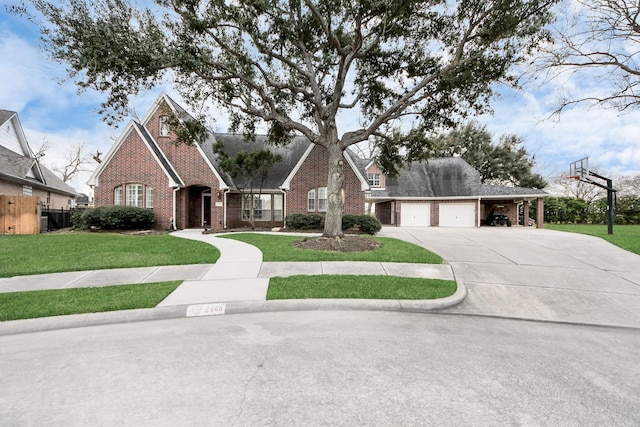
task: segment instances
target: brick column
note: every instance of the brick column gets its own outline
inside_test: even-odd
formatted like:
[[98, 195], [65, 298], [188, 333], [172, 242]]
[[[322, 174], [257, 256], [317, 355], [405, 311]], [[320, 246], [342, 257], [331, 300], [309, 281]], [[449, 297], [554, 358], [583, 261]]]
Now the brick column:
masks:
[[528, 200], [524, 200], [523, 203], [523, 222], [521, 225], [525, 227], [529, 226], [528, 225], [529, 215], [530, 203]]
[[538, 198], [537, 201], [536, 218], [536, 222], [537, 228], [543, 228], [544, 222], [544, 199], [542, 198]]

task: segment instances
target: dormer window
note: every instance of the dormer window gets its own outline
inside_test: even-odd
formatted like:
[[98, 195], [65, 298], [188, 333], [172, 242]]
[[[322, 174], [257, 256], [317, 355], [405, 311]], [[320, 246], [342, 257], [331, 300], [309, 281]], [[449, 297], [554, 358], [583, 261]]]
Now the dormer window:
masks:
[[160, 116], [159, 121], [159, 134], [161, 137], [165, 137], [169, 136], [170, 131], [169, 124], [169, 117], [165, 115], [164, 116]]
[[380, 187], [380, 174], [378, 173], [368, 173], [368, 182], [370, 186], [375, 187]]

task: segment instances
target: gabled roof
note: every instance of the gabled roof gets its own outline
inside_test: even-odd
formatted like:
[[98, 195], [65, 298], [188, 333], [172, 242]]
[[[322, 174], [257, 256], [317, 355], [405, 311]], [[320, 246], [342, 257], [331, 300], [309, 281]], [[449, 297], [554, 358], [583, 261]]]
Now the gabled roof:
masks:
[[12, 111], [0, 109], [0, 126], [2, 125], [10, 119], [17, 113]]
[[[231, 157], [235, 157], [241, 150], [250, 151], [268, 148], [271, 152], [282, 155], [282, 160], [275, 163], [268, 173], [263, 186], [265, 190], [289, 189], [290, 182], [315, 146], [304, 136], [293, 136], [288, 144], [281, 146], [269, 144], [267, 135], [256, 135], [254, 141], [247, 141], [242, 134], [214, 134], [202, 146], [203, 151], [208, 155], [227, 185], [232, 188], [238, 188], [238, 185], [242, 185], [241, 178], [235, 180], [220, 168], [217, 155], [213, 154], [213, 145], [217, 140], [223, 143], [226, 154]], [[359, 167], [357, 158], [350, 150], [346, 150], [344, 156], [347, 162], [361, 182], [362, 191], [369, 189], [364, 169]]]
[[16, 112], [0, 109], [0, 128], [10, 121], [13, 125], [18, 144], [13, 147], [16, 151], [0, 145], [0, 176], [4, 179], [24, 185], [28, 185], [63, 194], [74, 196], [78, 194], [75, 190], [64, 182], [54, 173], [42, 165], [35, 159], [26, 139], [25, 135]]
[[167, 158], [151, 135], [149, 133], [146, 128], [139, 123], [134, 122], [134, 126], [140, 135], [154, 155], [154, 156], [167, 175], [174, 184], [184, 186], [184, 183]]
[[168, 185], [172, 187], [177, 186], [184, 186], [184, 183], [163, 152], [144, 126], [137, 122], [131, 121], [125, 128], [116, 142], [107, 153], [103, 160], [94, 171], [88, 181], [89, 186], [97, 186], [99, 181], [99, 177], [110, 162], [115, 154], [123, 144], [127, 137], [132, 132], [137, 132], [169, 180]]
[[[304, 136], [293, 136], [291, 142], [283, 146], [269, 145], [266, 135], [257, 135], [254, 141], [247, 141], [243, 135], [237, 134], [216, 134], [210, 133], [206, 141], [194, 145], [219, 181], [221, 189], [230, 188], [236, 189], [243, 184], [239, 178], [235, 180], [219, 166], [219, 156], [213, 152], [213, 147], [217, 140], [223, 142], [227, 155], [234, 158], [241, 150], [252, 151], [258, 149], [267, 148], [271, 151], [282, 156], [282, 160], [274, 164], [270, 170], [262, 186], [263, 190], [287, 190], [289, 182], [295, 174], [311, 151], [313, 144]], [[180, 186], [184, 185], [177, 172], [151, 135], [144, 126], [162, 105], [166, 104], [176, 115], [183, 122], [195, 120], [187, 111], [167, 95], [163, 93], [157, 99], [147, 113], [141, 123], [131, 122], [106, 155], [103, 161], [94, 172], [88, 181], [89, 185], [98, 185], [99, 177], [126, 138], [129, 132], [135, 129], [173, 182]], [[359, 178], [362, 190], [368, 190], [368, 184], [365, 171], [362, 163], [350, 150], [346, 150], [344, 156], [349, 165]]]
[[247, 141], [242, 134], [215, 134], [210, 137], [202, 146], [203, 151], [207, 154], [228, 186], [234, 188], [242, 184], [240, 179], [236, 179], [237, 183], [224, 171], [220, 167], [218, 163], [218, 156], [213, 153], [213, 145], [217, 141], [221, 141], [224, 145], [224, 151], [231, 157], [235, 157], [241, 150], [250, 151], [268, 148], [272, 153], [279, 154], [283, 157], [280, 162], [276, 162], [270, 170], [263, 185], [263, 189], [276, 190], [283, 186], [283, 185], [291, 173], [296, 167], [306, 156], [307, 151], [312, 144], [307, 138], [300, 136], [293, 137], [290, 143], [285, 146], [276, 146], [267, 144], [267, 136], [263, 135], [257, 135], [254, 141]]
[[372, 189], [370, 198], [443, 198], [466, 197], [496, 197], [500, 196], [511, 197], [524, 197], [543, 196], [548, 194], [544, 190], [515, 187], [488, 185], [482, 184], [480, 174], [464, 160], [459, 157], [447, 157], [443, 158], [431, 159], [425, 162], [414, 162], [410, 165], [402, 169], [396, 177], [387, 177], [385, 189], [381, 190]]

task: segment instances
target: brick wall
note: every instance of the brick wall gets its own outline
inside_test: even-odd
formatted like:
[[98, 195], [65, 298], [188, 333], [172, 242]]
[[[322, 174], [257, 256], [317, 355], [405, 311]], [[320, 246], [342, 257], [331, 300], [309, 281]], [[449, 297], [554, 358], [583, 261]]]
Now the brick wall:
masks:
[[173, 215], [173, 190], [169, 185], [168, 178], [135, 129], [131, 130], [122, 143], [119, 150], [115, 153], [99, 177], [98, 186], [94, 188], [95, 206], [114, 205], [114, 189], [124, 184], [135, 183], [153, 187], [154, 197], [153, 210], [156, 217], [156, 228], [168, 228], [170, 219]]
[[[324, 148], [319, 146], [315, 146], [291, 182], [290, 190], [287, 192], [286, 201], [287, 204], [286, 209], [286, 214], [299, 213], [308, 213], [307, 204], [307, 197], [309, 190], [321, 187], [326, 187], [328, 178], [328, 154]], [[361, 189], [361, 183], [357, 176], [345, 160], [344, 166], [345, 176], [344, 186], [345, 194], [345, 199], [344, 214], [363, 214], [365, 207], [365, 197], [364, 193]]]
[[[222, 206], [216, 207], [216, 202], [223, 200], [218, 198], [220, 190], [220, 183], [198, 149], [194, 146], [176, 143], [177, 138], [175, 134], [171, 133], [167, 136], [160, 136], [160, 117], [167, 114], [166, 106], [156, 109], [144, 125], [156, 141], [187, 187], [194, 186], [211, 188], [211, 228], [222, 228], [223, 210]], [[184, 210], [178, 219], [179, 229], [188, 226], [199, 226], [201, 219], [200, 199], [196, 201], [185, 201], [190, 208]], [[196, 219], [183, 217], [189, 212], [197, 215]], [[196, 193], [191, 191], [191, 198], [196, 197]]]

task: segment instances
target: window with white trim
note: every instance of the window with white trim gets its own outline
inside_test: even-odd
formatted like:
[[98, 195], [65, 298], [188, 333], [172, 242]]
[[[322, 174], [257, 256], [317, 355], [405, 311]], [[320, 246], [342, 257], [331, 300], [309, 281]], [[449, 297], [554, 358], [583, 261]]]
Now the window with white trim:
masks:
[[169, 136], [170, 130], [169, 121], [169, 117], [165, 115], [159, 117], [159, 136], [164, 137], [165, 137]]
[[126, 202], [125, 200], [127, 206], [142, 207], [143, 203], [142, 204], [143, 199], [142, 184], [127, 184], [126, 187]]
[[326, 212], [327, 206], [327, 187], [322, 187], [318, 188], [318, 212]]
[[[251, 194], [243, 194], [243, 204], [242, 209], [244, 221], [250, 221], [251, 219], [250, 215], [252, 207], [254, 216], [253, 219], [256, 221], [271, 221], [272, 215], [273, 198], [280, 198], [280, 203], [281, 205], [282, 195], [262, 194], [254, 194], [252, 199]], [[280, 207], [280, 213], [274, 212], [274, 217], [279, 216], [279, 219], [275, 217], [275, 220], [282, 220], [282, 211]]]
[[316, 193], [316, 189], [313, 189], [308, 192], [308, 212], [315, 212]]
[[120, 186], [114, 189], [114, 200], [113, 204], [116, 205], [122, 205], [123, 203], [123, 188], [124, 187]]
[[283, 194], [274, 194], [273, 197], [273, 217], [274, 221], [282, 221], [283, 219]]
[[153, 187], [147, 186], [145, 188], [145, 208], [152, 209], [153, 209], [154, 198]]
[[375, 187], [379, 187], [380, 185], [380, 174], [378, 173], [368, 173], [368, 182], [370, 186]]

